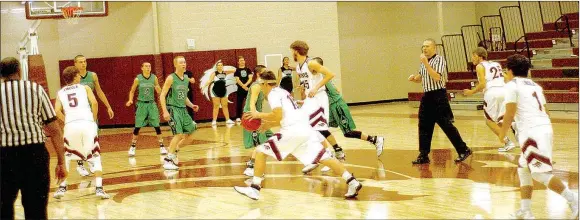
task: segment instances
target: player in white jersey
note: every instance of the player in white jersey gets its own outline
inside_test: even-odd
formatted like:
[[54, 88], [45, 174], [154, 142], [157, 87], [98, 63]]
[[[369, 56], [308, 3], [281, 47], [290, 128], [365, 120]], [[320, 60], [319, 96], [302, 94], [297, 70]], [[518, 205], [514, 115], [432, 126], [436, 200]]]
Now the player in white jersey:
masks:
[[515, 122], [522, 153], [519, 159], [518, 173], [520, 181], [521, 207], [513, 216], [519, 218], [530, 219], [534, 217], [531, 211], [532, 179], [537, 181], [543, 184], [553, 191], [563, 196], [569, 203], [572, 213], [572, 218], [578, 219], [578, 194], [571, 191], [568, 188], [558, 177], [553, 176], [552, 171], [553, 130], [546, 105], [546, 101], [541, 87], [527, 77], [530, 64], [529, 60], [524, 56], [518, 54], [507, 57], [507, 73], [504, 75], [506, 84], [505, 87], [506, 92], [505, 94], [506, 112], [504, 116], [504, 122], [499, 134], [499, 139], [502, 144], [505, 140], [504, 138], [515, 115]]
[[290, 94], [285, 90], [278, 87], [276, 77], [272, 71], [269, 70], [261, 74], [260, 89], [267, 96], [272, 112], [267, 113], [263, 113], [255, 111], [243, 114], [245, 119], [262, 119], [262, 124], [259, 130], [264, 131], [276, 126], [281, 126], [279, 133], [274, 134], [266, 143], [259, 145], [256, 149], [257, 152], [254, 167], [254, 176], [252, 179], [252, 184], [248, 187], [233, 187], [236, 191], [252, 199], [258, 200], [266, 162], [266, 156], [270, 156], [276, 158], [279, 162], [291, 154], [304, 164], [314, 164], [321, 163], [331, 168], [336, 173], [341, 175], [346, 181], [348, 188], [345, 197], [349, 198], [356, 197], [359, 191], [362, 187], [361, 183], [350, 173], [346, 169], [336, 158], [331, 157], [331, 153], [322, 146], [323, 137], [310, 126], [309, 119], [304, 112], [300, 110]]
[[[487, 50], [482, 47], [478, 47], [471, 53], [473, 65], [476, 65], [476, 70], [479, 83], [474, 89], [465, 89], [463, 95], [469, 96], [481, 91], [484, 91], [484, 114], [487, 126], [497, 135], [498, 135], [505, 114], [504, 95], [505, 96], [503, 71], [501, 66], [498, 62], [488, 61], [487, 58]], [[515, 144], [506, 136], [504, 147], [497, 149], [501, 152], [506, 152], [515, 148]]]
[[[308, 57], [309, 46], [306, 42], [298, 40], [294, 42], [290, 45], [294, 59], [298, 63], [297, 66], [296, 71], [300, 79], [300, 86], [304, 91], [304, 102], [316, 102], [319, 106], [318, 108], [310, 109], [309, 115], [310, 123], [314, 129], [318, 131], [327, 139], [334, 149], [336, 158], [342, 161], [345, 161], [345, 155], [342, 149], [338, 145], [335, 139], [329, 131], [329, 120], [330, 116], [329, 105], [330, 105], [328, 96], [325, 85], [335, 76], [335, 74], [317, 62]], [[309, 164], [301, 171], [304, 173], [308, 173], [317, 167], [317, 164]], [[377, 145], [377, 155], [379, 156], [383, 151], [382, 145]], [[306, 105], [305, 110], [314, 105]], [[323, 171], [328, 171], [328, 168], [323, 168]]]
[[[65, 122], [64, 131], [65, 155], [65, 165], [68, 172], [70, 160], [82, 160], [88, 162], [96, 177], [96, 196], [107, 200], [109, 196], [104, 190], [102, 184], [102, 169], [100, 153], [100, 148], [97, 136], [97, 126], [95, 122], [97, 118], [98, 104], [89, 86], [80, 84], [81, 77], [77, 68], [73, 66], [69, 66], [63, 72], [63, 78], [67, 86], [63, 87], [58, 93], [55, 105], [55, 110], [59, 119]], [[59, 186], [58, 190], [54, 193], [54, 198], [61, 199], [66, 191], [66, 178]]]

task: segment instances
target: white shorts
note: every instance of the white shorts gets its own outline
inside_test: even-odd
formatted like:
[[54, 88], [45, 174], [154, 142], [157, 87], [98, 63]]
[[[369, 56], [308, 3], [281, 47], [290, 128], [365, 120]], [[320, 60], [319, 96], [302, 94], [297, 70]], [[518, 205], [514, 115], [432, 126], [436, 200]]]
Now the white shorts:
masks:
[[504, 87], [492, 87], [485, 91], [484, 98], [484, 112], [485, 118], [492, 121], [496, 123], [503, 123], [503, 117], [505, 113], [505, 107], [504, 103], [505, 95], [505, 91]]
[[310, 125], [317, 131], [329, 130], [329, 102], [327, 93], [325, 91], [319, 92], [312, 98], [306, 98], [301, 108], [302, 110], [309, 118]]
[[97, 127], [95, 122], [87, 121], [73, 121], [65, 124], [64, 129], [64, 133], [65, 155], [67, 159], [76, 160], [85, 160], [90, 162], [92, 158], [92, 160], [98, 159], [100, 165], [100, 148], [98, 140], [97, 131]]
[[258, 151], [275, 158], [279, 161], [281, 161], [291, 154], [297, 158], [301, 162], [305, 165], [312, 164], [316, 164], [320, 161], [330, 158], [330, 153], [327, 149], [323, 147], [321, 143], [325, 138], [306, 124], [302, 126], [294, 126], [287, 128], [282, 128], [279, 133], [274, 134], [267, 142], [257, 147]]
[[552, 171], [552, 160], [553, 136], [553, 130], [551, 125], [543, 125], [521, 131], [518, 132], [518, 140], [522, 149], [522, 153], [519, 159], [519, 167], [528, 167], [532, 173], [537, 172], [547, 172]]

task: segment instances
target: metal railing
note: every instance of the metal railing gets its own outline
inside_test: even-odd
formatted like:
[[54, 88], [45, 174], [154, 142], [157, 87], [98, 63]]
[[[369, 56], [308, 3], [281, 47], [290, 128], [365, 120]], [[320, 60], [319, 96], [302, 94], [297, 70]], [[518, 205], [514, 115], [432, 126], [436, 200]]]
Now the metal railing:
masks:
[[578, 8], [579, 2], [575, 1], [568, 2], [518, 2], [518, 6], [505, 6], [499, 8], [499, 15], [489, 15], [480, 17], [480, 25], [467, 25], [461, 27], [461, 34], [443, 35], [441, 38], [442, 44], [441, 46], [447, 61], [448, 72], [461, 71], [466, 71], [470, 69], [469, 64], [469, 52], [477, 46], [482, 46], [491, 51], [504, 51], [507, 49], [512, 50], [516, 53], [523, 53], [531, 57], [530, 48], [530, 44], [526, 36], [527, 33], [544, 31], [544, 25], [554, 23], [556, 31], [563, 32], [567, 32], [569, 37], [571, 46], [574, 47], [572, 39], [573, 32], [570, 26], [569, 18], [564, 14], [574, 13], [578, 13]]
[[464, 41], [463, 35], [459, 34], [454, 34], [450, 35], [444, 35], [441, 37], [441, 41], [444, 47], [444, 56], [447, 62], [447, 72], [463, 72], [468, 70], [468, 59], [465, 46]]

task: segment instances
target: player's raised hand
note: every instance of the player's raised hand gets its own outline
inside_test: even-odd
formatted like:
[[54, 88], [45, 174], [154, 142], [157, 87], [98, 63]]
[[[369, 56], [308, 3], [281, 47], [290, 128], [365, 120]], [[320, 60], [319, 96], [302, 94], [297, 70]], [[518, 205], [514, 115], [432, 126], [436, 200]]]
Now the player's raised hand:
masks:
[[310, 98], [313, 98], [315, 96], [316, 92], [315, 90], [311, 90], [308, 94], [309, 99]]
[[110, 108], [107, 109], [109, 117], [111, 120], [114, 116], [114, 113], [112, 109]]
[[130, 99], [126, 104], [127, 107], [131, 106], [133, 103], [132, 99], [131, 101]]

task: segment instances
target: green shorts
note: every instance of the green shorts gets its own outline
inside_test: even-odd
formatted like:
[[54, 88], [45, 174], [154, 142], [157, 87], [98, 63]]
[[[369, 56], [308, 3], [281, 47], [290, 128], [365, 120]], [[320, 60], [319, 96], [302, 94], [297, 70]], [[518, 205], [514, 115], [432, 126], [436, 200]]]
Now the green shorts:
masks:
[[159, 111], [156, 103], [153, 101], [147, 102], [139, 101], [136, 103], [135, 126], [138, 128], [145, 127], [148, 125], [154, 127], [158, 127], [160, 126], [160, 122]]
[[273, 137], [273, 131], [269, 130], [263, 133], [260, 133], [256, 131], [249, 131], [245, 129], [243, 129], [243, 141], [245, 149], [249, 149], [250, 148], [255, 147], [266, 142], [272, 135]]
[[194, 131], [195, 131], [197, 127], [195, 122], [192, 119], [188, 113], [186, 107], [182, 107], [168, 106], [168, 110], [170, 115], [169, 127], [170, 126], [174, 135], [179, 134], [190, 134]]
[[356, 129], [356, 126], [349, 109], [346, 103], [342, 100], [339, 100], [329, 104], [329, 110], [330, 111], [329, 118], [329, 127], [340, 127], [343, 133], [347, 133]]

